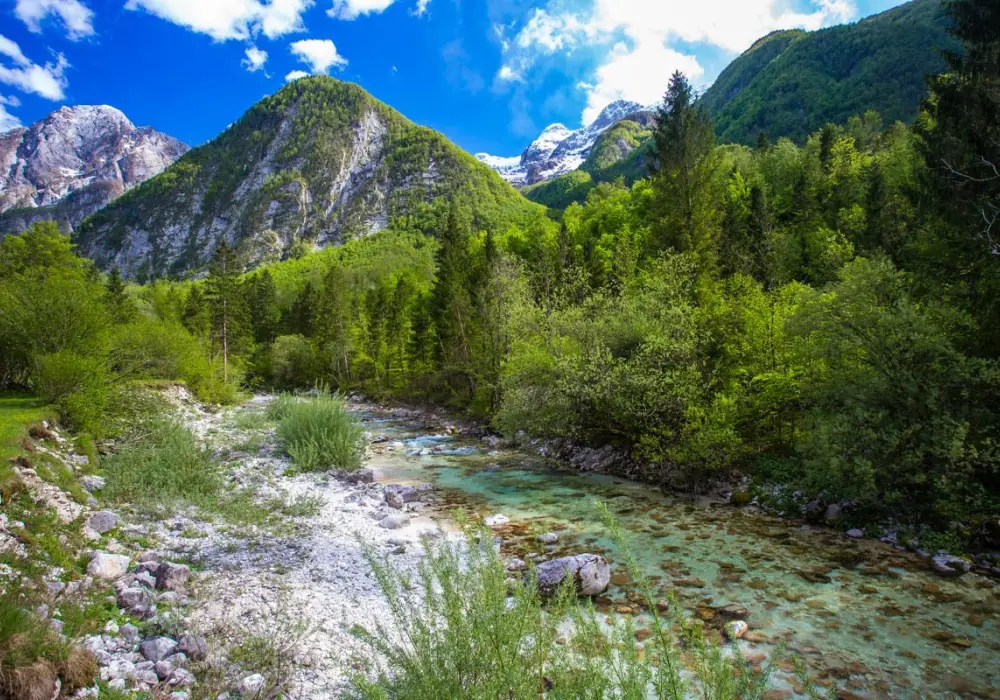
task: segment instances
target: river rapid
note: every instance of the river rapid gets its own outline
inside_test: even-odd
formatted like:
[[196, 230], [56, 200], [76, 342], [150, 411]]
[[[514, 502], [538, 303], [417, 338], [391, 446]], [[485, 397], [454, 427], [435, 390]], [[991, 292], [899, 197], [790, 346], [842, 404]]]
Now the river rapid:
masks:
[[[614, 564], [621, 559], [597, 515], [596, 502], [605, 502], [629, 534], [634, 552], [664, 598], [672, 591], [692, 618], [702, 620], [710, 630], [720, 630], [724, 620], [718, 609], [733, 604], [747, 609], [750, 632], [738, 644], [751, 663], [760, 664], [781, 644], [802, 659], [819, 686], [837, 688], [840, 697], [963, 697], [1000, 698], [1000, 584], [972, 573], [956, 579], [937, 577], [919, 556], [872, 540], [853, 540], [836, 531], [811, 527], [724, 505], [687, 500], [661, 493], [653, 487], [603, 475], [578, 473], [526, 452], [492, 446], [478, 439], [449, 433], [420, 414], [361, 406], [355, 411], [372, 435], [374, 453], [366, 463], [383, 483], [433, 483], [432, 511], [445, 516], [457, 508], [483, 516], [504, 513], [512, 522], [494, 531], [502, 538], [504, 555], [551, 558], [577, 552], [600, 552]], [[641, 627], [645, 617], [626, 572], [615, 568], [611, 588], [595, 602], [610, 620], [630, 614]], [[785, 661], [776, 672], [772, 700], [801, 694], [792, 664]], [[560, 535], [556, 545], [538, 544], [537, 534], [552, 531]]]

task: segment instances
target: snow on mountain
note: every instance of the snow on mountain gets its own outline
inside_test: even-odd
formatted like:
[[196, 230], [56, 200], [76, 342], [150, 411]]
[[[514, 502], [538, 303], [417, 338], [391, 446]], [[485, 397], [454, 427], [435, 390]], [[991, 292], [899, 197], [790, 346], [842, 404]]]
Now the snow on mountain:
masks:
[[503, 157], [482, 153], [476, 155], [477, 159], [497, 171], [505, 180], [518, 187], [537, 183], [577, 169], [583, 164], [598, 138], [603, 132], [619, 121], [631, 115], [648, 110], [637, 103], [625, 101], [616, 101], [605, 108], [594, 122], [580, 129], [572, 130], [558, 123], [548, 126], [524, 151], [520, 156]]
[[74, 229], [85, 217], [140, 183], [160, 173], [189, 149], [178, 140], [147, 127], [137, 127], [119, 110], [106, 105], [61, 107], [28, 128], [16, 128], [0, 135], [0, 213], [13, 210], [2, 223], [5, 232], [21, 229], [35, 220], [55, 219]]

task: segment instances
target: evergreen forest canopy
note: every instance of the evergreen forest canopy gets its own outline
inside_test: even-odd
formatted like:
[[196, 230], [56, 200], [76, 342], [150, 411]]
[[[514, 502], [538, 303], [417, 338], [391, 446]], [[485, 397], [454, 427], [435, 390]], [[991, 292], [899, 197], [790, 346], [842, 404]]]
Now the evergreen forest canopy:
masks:
[[672, 76], [652, 136], [652, 174], [632, 185], [602, 183], [555, 220], [539, 217], [482, 223], [468, 197], [447, 199], [438, 224], [400, 222], [375, 235], [246, 274], [238, 252], [224, 242], [215, 250], [207, 279], [126, 287], [116, 272], [104, 278], [48, 223], [0, 242], [0, 378], [5, 386], [28, 386], [58, 405], [68, 425], [106, 437], [125, 402], [115, 393], [135, 380], [183, 379], [205, 400], [232, 401], [242, 387], [290, 389], [323, 383], [381, 398], [426, 399], [490, 420], [501, 431], [616, 445], [636, 456], [649, 482], [691, 489], [718, 475], [738, 474], [855, 502], [859, 512], [946, 528], [958, 521], [968, 530], [997, 513], [1000, 490], [1000, 246], [993, 225], [1000, 210], [1000, 178], [991, 163], [1000, 162], [1000, 7], [977, 0], [959, 0], [950, 6], [964, 51], [948, 55], [948, 72], [933, 79], [917, 124], [885, 123], [874, 111], [820, 128], [800, 145], [786, 138], [756, 146], [716, 145], [714, 125], [682, 74]]

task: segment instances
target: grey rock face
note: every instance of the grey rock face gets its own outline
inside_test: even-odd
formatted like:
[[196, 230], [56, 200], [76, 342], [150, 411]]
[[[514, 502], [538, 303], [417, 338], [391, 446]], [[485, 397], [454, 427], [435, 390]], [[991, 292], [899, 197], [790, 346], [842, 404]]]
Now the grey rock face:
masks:
[[87, 522], [88, 527], [101, 534], [105, 533], [118, 527], [119, 522], [119, 518], [115, 513], [105, 510], [95, 513]]
[[611, 574], [610, 567], [604, 558], [595, 554], [581, 554], [543, 562], [536, 568], [537, 583], [542, 594], [548, 596], [554, 595], [567, 576], [572, 578], [578, 594], [585, 596], [596, 596], [606, 590], [610, 582]]
[[82, 220], [128, 190], [161, 172], [188, 150], [186, 145], [171, 137], [147, 127], [136, 128], [121, 111], [107, 105], [83, 106], [61, 108], [27, 128], [16, 129], [0, 135], [0, 213], [18, 210], [0, 218], [0, 234], [21, 231], [36, 220], [53, 219], [72, 231]]

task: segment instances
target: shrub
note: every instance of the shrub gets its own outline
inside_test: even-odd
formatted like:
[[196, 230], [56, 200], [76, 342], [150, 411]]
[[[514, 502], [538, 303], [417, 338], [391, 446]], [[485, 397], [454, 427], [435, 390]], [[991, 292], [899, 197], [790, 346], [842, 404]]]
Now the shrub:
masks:
[[102, 418], [108, 405], [110, 377], [103, 357], [90, 355], [85, 356], [71, 351], [60, 351], [39, 356], [36, 360], [36, 386], [41, 397], [56, 405], [65, 424], [73, 430], [103, 436]]
[[[603, 506], [601, 515], [621, 550], [652, 617], [651, 634], [641, 655], [636, 648], [635, 631], [629, 620], [608, 632], [591, 604], [578, 604], [569, 579], [552, 603], [544, 604], [531, 577], [511, 581], [489, 533], [472, 536], [462, 545], [426, 540], [427, 556], [420, 566], [417, 587], [369, 550], [365, 553], [391, 609], [393, 627], [402, 632], [402, 641], [385, 623], [353, 631], [374, 652], [368, 660], [374, 675], [354, 678], [359, 697], [402, 700], [453, 697], [490, 699], [538, 697], [543, 688], [546, 698], [683, 698], [695, 696], [724, 700], [731, 698], [760, 698], [768, 688], [774, 659], [760, 676], [751, 673], [737, 647], [730, 656], [723, 646], [707, 641], [700, 627], [683, 622], [674, 603], [668, 620], [659, 617], [649, 582], [639, 570], [620, 529]], [[681, 649], [687, 650], [689, 663], [681, 664]], [[558, 637], [568, 637], [566, 645], [557, 643]]]
[[298, 400], [281, 398], [277, 409], [279, 413], [277, 433], [287, 453], [298, 468], [309, 471], [334, 467], [347, 470], [357, 469], [360, 465], [363, 448], [364, 430], [346, 410], [339, 396], [322, 393], [317, 396]]
[[112, 501], [168, 506], [177, 501], [183, 501], [202, 506], [212, 505], [222, 483], [218, 467], [207, 448], [201, 444], [193, 433], [181, 424], [172, 421], [158, 420], [151, 425], [149, 433], [126, 445], [116, 454], [105, 460], [107, 480], [102, 494]]
[[308, 339], [300, 335], [278, 336], [271, 347], [270, 354], [270, 367], [271, 379], [276, 387], [286, 389], [312, 385], [319, 377], [320, 365], [317, 355], [315, 345]]

